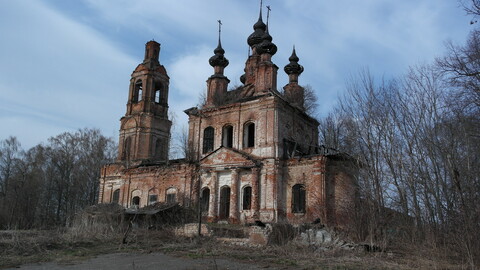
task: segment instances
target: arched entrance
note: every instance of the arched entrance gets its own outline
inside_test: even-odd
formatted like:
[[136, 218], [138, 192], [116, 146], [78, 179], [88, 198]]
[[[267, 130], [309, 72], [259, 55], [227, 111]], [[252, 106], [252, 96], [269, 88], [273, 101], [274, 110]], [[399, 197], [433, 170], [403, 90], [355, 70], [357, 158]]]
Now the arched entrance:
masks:
[[219, 215], [219, 219], [222, 220], [226, 219], [229, 217], [230, 201], [230, 187], [226, 186], [223, 186], [220, 190], [220, 200]]

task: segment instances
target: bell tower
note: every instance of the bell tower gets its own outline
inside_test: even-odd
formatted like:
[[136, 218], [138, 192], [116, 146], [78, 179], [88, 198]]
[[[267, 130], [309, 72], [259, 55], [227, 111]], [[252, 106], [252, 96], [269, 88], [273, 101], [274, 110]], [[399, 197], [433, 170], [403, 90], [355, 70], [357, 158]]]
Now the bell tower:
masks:
[[145, 54], [143, 62], [136, 67], [131, 76], [127, 106], [126, 112], [125, 116], [121, 118], [121, 122], [119, 142], [119, 152], [118, 159], [121, 161], [137, 161], [146, 160], [166, 162], [168, 158], [171, 122], [168, 118], [168, 104], [169, 78], [164, 67], [159, 61], [160, 44], [152, 40], [146, 43]]

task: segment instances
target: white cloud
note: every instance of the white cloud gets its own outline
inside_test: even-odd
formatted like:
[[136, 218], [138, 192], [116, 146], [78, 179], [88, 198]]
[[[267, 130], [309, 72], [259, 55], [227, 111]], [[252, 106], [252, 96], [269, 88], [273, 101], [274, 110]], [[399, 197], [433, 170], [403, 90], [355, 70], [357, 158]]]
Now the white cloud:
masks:
[[[15, 118], [15, 114], [24, 115], [24, 121], [19, 121], [18, 124], [29, 125], [22, 127], [22, 134], [33, 134], [44, 133], [44, 129], [49, 131], [84, 127], [85, 126], [103, 128], [110, 132], [109, 126], [118, 125], [117, 121], [124, 103], [128, 86], [128, 78], [135, 62], [98, 33], [56, 12], [38, 1], [2, 1], [0, 11], [0, 31], [3, 37], [0, 46], [0, 72], [2, 80], [0, 82], [0, 106], [4, 108], [18, 108], [8, 110], [10, 120]], [[0, 136], [19, 135], [14, 127], [3, 129]], [[37, 124], [32, 124], [32, 119], [36, 119]]]
[[[153, 37], [162, 44], [161, 60], [170, 76], [170, 110], [176, 114], [180, 124], [187, 123], [182, 110], [197, 105], [200, 93], [206, 89], [206, 80], [214, 71], [208, 64], [217, 40], [217, 18], [223, 21], [222, 44], [231, 63], [224, 72], [233, 85], [238, 84], [247, 56], [246, 40], [258, 15], [258, 1], [213, 0], [197, 1], [118, 0], [114, 2], [105, 0], [85, 0], [74, 4], [89, 7], [76, 10], [68, 10], [69, 5], [64, 2], [24, 0], [20, 1], [0, 1], [0, 31], [2, 38], [0, 46], [0, 107], [5, 114], [0, 119], [0, 125], [11, 127], [0, 131], [0, 140], [10, 135], [29, 134], [46, 134], [57, 135], [58, 131], [87, 126], [100, 128], [109, 136], [119, 128], [118, 120], [125, 112], [130, 75], [143, 56], [143, 44]], [[288, 80], [283, 71], [294, 43], [305, 71], [300, 78], [300, 84], [308, 84], [318, 91], [321, 114], [327, 113], [344, 87], [344, 79], [367, 65], [375, 76], [398, 76], [409, 65], [431, 60], [443, 52], [443, 41], [449, 37], [462, 43], [468, 31], [468, 20], [451, 0], [416, 0], [394, 1], [373, 0], [355, 1], [339, 0], [334, 2], [306, 0], [285, 0], [281, 1], [264, 1], [272, 7], [270, 30], [279, 51], [272, 59], [279, 67], [278, 86], [282, 87]], [[134, 57], [127, 55], [123, 50], [129, 51]]]

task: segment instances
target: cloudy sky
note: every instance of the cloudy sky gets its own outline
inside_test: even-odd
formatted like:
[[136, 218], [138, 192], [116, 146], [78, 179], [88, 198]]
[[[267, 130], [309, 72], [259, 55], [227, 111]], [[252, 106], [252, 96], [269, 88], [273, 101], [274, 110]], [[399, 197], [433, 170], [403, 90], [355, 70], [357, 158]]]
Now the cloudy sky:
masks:
[[[145, 42], [153, 39], [161, 43], [160, 61], [165, 66], [170, 77], [170, 110], [175, 117], [177, 131], [188, 122], [183, 110], [198, 104], [200, 92], [205, 91], [206, 79], [214, 72], [207, 62], [217, 43], [217, 19], [223, 20], [222, 43], [230, 63], [225, 72], [232, 85], [238, 84], [248, 52], [246, 40], [258, 18], [259, 0], [79, 0], [75, 1], [55, 0], [0, 0], [0, 141], [12, 135], [17, 137], [25, 149], [45, 141], [51, 136], [85, 127], [101, 129], [104, 135], [117, 139], [120, 117], [125, 113], [130, 75], [133, 70], [143, 59]], [[265, 5], [271, 5], [270, 32], [279, 50], [272, 61], [279, 66], [279, 86], [286, 85], [287, 77], [283, 71], [294, 44], [305, 70], [300, 79], [300, 84], [313, 86], [319, 98], [319, 116], [327, 114], [344, 88], [346, 78], [366, 67], [376, 76], [388, 78], [402, 74], [411, 65], [430, 62], [445, 51], [443, 42], [450, 40], [462, 44], [472, 27], [456, 0], [335, 0], [264, 0]]]

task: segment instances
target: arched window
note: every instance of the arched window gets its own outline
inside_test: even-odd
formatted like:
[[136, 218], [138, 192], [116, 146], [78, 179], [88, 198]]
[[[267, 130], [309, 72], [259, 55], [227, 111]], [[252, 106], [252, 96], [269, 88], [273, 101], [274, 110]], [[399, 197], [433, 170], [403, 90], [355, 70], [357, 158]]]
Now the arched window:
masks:
[[209, 208], [210, 191], [209, 188], [205, 188], [202, 190], [201, 197], [201, 206], [202, 212], [208, 212]]
[[306, 193], [305, 186], [300, 184], [297, 184], [292, 187], [292, 212], [295, 213], [305, 213], [306, 207]]
[[132, 198], [132, 206], [137, 206], [137, 208], [140, 204], [140, 197], [138, 196], [136, 196]]
[[166, 192], [166, 201], [168, 204], [172, 204], [177, 202], [177, 200], [176, 196], [177, 192], [175, 188], [168, 188]]
[[143, 81], [139, 80], [135, 83], [134, 91], [133, 102], [138, 102], [142, 100], [143, 94], [143, 87], [142, 82]]
[[251, 208], [252, 189], [252, 188], [253, 187], [247, 186], [243, 188], [243, 192], [242, 209], [245, 210], [250, 210]]
[[243, 136], [243, 147], [245, 148], [254, 147], [255, 135], [255, 124], [251, 122], [248, 123], [244, 125]]
[[214, 145], [214, 128], [212, 127], [208, 127], [204, 129], [203, 144], [203, 152], [204, 154], [208, 152], [213, 151]]
[[222, 132], [222, 145], [226, 147], [233, 147], [233, 126], [229, 125], [225, 126], [224, 125]]
[[120, 189], [116, 189], [113, 193], [112, 200], [111, 202], [114, 203], [118, 203], [119, 201], [120, 193]]

